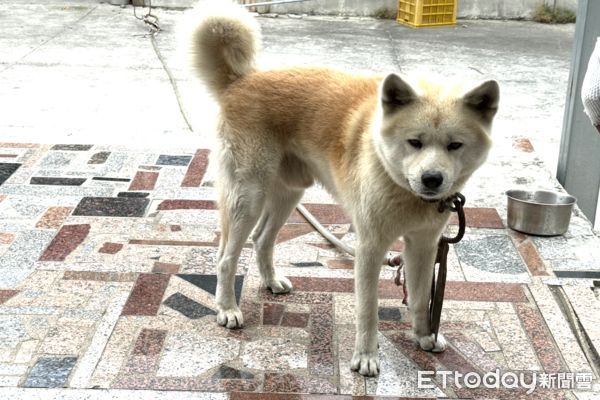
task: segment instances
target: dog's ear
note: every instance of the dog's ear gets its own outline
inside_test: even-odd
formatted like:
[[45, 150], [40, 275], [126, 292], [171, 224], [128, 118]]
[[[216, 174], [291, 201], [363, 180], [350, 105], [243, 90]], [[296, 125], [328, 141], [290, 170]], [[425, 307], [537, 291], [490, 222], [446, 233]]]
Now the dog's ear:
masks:
[[485, 122], [491, 122], [498, 109], [500, 92], [498, 83], [492, 79], [488, 81], [484, 82], [475, 88], [466, 93], [463, 97], [463, 101], [466, 106], [480, 115]]
[[401, 107], [408, 105], [417, 99], [417, 95], [410, 85], [397, 75], [392, 73], [387, 76], [383, 81], [381, 85], [381, 100], [385, 112], [391, 112]]

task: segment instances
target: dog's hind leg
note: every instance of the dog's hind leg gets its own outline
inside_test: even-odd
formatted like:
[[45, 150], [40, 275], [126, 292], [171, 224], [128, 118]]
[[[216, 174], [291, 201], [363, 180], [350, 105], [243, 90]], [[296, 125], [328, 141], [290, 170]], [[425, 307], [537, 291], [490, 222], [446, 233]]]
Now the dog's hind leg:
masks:
[[289, 188], [282, 182], [277, 182], [267, 197], [263, 213], [252, 237], [256, 253], [257, 261], [262, 280], [266, 287], [270, 288], [273, 293], [288, 293], [292, 288], [292, 284], [287, 278], [278, 274], [275, 270], [273, 263], [273, 251], [277, 233], [286, 221], [288, 217], [303, 195], [303, 189]]
[[245, 243], [263, 210], [265, 200], [264, 191], [259, 182], [250, 178], [227, 179], [221, 184], [220, 203], [222, 234], [217, 263], [217, 274], [218, 280], [216, 292], [216, 300], [218, 307], [217, 322], [221, 325], [230, 328], [238, 328], [243, 326], [242, 314], [236, 302], [234, 287], [236, 270], [239, 257]]
[[427, 231], [404, 236], [406, 246], [404, 254], [405, 266], [405, 274], [409, 297], [409, 307], [412, 318], [413, 331], [422, 349], [427, 351], [438, 352], [444, 351], [446, 347], [446, 341], [442, 334], [438, 334], [437, 341], [435, 340], [434, 335], [430, 333], [429, 312], [429, 302], [435, 259], [437, 251], [437, 241], [439, 234], [435, 232]]

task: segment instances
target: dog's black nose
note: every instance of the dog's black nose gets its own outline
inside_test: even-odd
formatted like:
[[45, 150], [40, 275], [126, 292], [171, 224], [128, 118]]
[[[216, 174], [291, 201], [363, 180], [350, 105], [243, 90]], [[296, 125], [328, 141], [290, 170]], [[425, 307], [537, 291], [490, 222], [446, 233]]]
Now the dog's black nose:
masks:
[[422, 174], [421, 180], [423, 184], [423, 185], [429, 189], [436, 189], [442, 185], [443, 181], [443, 177], [441, 173], [436, 171], [427, 171]]

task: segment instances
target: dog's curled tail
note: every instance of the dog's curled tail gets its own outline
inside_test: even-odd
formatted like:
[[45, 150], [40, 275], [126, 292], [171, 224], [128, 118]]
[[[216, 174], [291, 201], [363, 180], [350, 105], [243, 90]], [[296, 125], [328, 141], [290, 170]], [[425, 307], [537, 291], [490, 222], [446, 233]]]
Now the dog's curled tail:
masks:
[[255, 71], [255, 58], [260, 46], [260, 28], [254, 17], [239, 5], [234, 4], [229, 0], [210, 0], [200, 2], [190, 17], [191, 38], [190, 49], [191, 62], [195, 71], [208, 88], [210, 92], [218, 98], [231, 83], [243, 76]]

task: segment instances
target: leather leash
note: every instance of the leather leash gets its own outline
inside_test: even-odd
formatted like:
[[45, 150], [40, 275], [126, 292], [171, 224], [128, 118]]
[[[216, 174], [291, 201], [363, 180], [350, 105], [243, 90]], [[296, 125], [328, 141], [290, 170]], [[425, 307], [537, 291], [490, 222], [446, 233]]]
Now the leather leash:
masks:
[[[438, 270], [437, 279], [434, 271], [431, 288], [431, 294], [429, 308], [429, 318], [431, 333], [435, 335], [435, 340], [437, 341], [446, 282], [447, 272], [447, 257], [449, 249], [449, 244], [457, 244], [463, 237], [465, 232], [466, 222], [464, 211], [465, 197], [460, 193], [456, 193], [448, 198], [440, 201], [438, 204], [438, 211], [442, 213], [448, 210], [457, 213], [459, 221], [459, 230], [455, 237], [447, 237], [443, 236], [439, 239], [436, 259], [434, 263], [439, 265]], [[402, 303], [408, 306], [408, 294], [406, 286], [405, 279], [401, 279], [402, 269], [404, 262], [401, 255], [397, 255], [388, 259], [388, 265], [394, 267], [398, 267], [394, 280], [395, 284], [399, 286], [402, 285], [404, 297]]]

